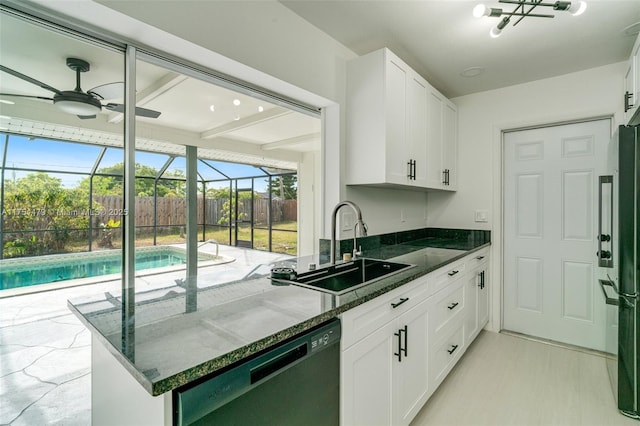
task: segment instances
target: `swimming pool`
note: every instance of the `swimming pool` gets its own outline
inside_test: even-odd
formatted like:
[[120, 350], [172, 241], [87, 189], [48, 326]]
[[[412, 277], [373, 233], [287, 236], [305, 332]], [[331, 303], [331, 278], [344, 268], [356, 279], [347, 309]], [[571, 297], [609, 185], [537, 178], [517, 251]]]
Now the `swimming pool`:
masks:
[[[120, 274], [122, 269], [122, 256], [120, 250], [66, 254], [14, 259], [8, 259], [0, 261], [0, 290], [34, 286], [41, 284], [51, 283], [86, 278]], [[186, 253], [184, 249], [166, 246], [154, 246], [137, 248], [135, 266], [136, 271], [150, 270], [185, 265], [186, 259]], [[214, 260], [215, 256], [204, 253], [198, 253], [199, 261], [207, 261]]]

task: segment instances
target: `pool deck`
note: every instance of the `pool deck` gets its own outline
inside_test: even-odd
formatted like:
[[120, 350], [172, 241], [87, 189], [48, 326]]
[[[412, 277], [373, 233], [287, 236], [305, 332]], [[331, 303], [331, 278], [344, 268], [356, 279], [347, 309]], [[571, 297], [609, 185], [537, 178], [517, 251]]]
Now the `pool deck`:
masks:
[[[70, 311], [67, 306], [67, 300], [86, 297], [119, 288], [119, 280], [0, 298], [0, 402], [0, 424], [16, 426], [29, 425], [49, 425], [82, 426], [91, 424], [91, 337], [89, 332]], [[219, 254], [234, 261], [204, 268], [201, 273], [223, 277], [227, 280], [232, 277], [241, 278], [257, 265], [291, 257], [286, 255], [220, 245]], [[135, 285], [152, 289], [166, 284], [168, 276], [164, 274], [138, 277]], [[199, 249], [210, 253], [215, 251], [215, 245], [205, 245]], [[185, 272], [168, 272], [180, 278]]]

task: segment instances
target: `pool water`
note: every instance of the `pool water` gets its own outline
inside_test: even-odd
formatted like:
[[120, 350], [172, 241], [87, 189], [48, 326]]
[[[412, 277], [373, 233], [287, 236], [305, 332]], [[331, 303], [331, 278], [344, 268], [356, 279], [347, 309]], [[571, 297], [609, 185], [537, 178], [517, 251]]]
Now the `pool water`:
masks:
[[[0, 290], [14, 288], [30, 286], [47, 283], [121, 273], [122, 269], [122, 259], [120, 251], [112, 253], [88, 253], [83, 257], [76, 256], [70, 257], [63, 255], [56, 261], [44, 261], [44, 258], [51, 258], [55, 256], [45, 256], [38, 258], [27, 259], [23, 262], [7, 265], [0, 263]], [[186, 264], [186, 253], [182, 250], [171, 248], [157, 248], [153, 250], [136, 251], [135, 271], [152, 269], [170, 266], [182, 265]]]

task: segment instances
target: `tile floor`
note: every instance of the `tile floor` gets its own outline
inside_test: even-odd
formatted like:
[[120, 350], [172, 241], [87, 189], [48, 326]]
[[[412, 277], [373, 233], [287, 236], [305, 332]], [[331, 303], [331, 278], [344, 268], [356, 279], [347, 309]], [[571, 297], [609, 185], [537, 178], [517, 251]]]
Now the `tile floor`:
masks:
[[[0, 298], [0, 425], [23, 426], [56, 425], [63, 426], [85, 426], [91, 423], [90, 333], [67, 307], [67, 300], [88, 297], [118, 288], [119, 282], [115, 281], [5, 298]], [[235, 262], [203, 268], [203, 273], [215, 276], [224, 276], [225, 280], [239, 278], [245, 275], [257, 264], [270, 262], [289, 257], [285, 255], [225, 246], [220, 246], [220, 255], [234, 258]], [[152, 287], [158, 276], [149, 276], [139, 279], [142, 284]], [[209, 245], [200, 249], [213, 252], [215, 246]], [[167, 283], [165, 275], [161, 283]]]
[[601, 356], [547, 344], [520, 337], [483, 331], [442, 384], [431, 397], [413, 421], [412, 426], [438, 425], [443, 426], [481, 425], [492, 426], [512, 425], [523, 426], [563, 426], [582, 425], [605, 426], [623, 425], [638, 426], [638, 422], [621, 415], [617, 410], [606, 367], [605, 358]]

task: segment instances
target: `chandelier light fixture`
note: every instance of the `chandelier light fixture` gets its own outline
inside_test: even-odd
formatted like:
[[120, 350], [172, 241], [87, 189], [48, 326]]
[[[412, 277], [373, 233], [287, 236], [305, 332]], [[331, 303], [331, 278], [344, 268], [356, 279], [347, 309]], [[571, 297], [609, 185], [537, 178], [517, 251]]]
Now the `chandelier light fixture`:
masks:
[[583, 1], [557, 1], [553, 3], [545, 2], [541, 0], [497, 0], [501, 3], [517, 5], [513, 11], [505, 11], [501, 8], [494, 8], [488, 7], [483, 4], [476, 5], [473, 10], [473, 16], [477, 18], [488, 17], [495, 17], [502, 18], [498, 24], [491, 29], [490, 33], [491, 37], [495, 38], [499, 36], [504, 28], [511, 22], [511, 18], [515, 16], [519, 17], [513, 24], [514, 27], [526, 17], [553, 18], [554, 15], [546, 13], [533, 13], [537, 7], [549, 7], [556, 11], [565, 11], [570, 13], [575, 16], [581, 15], [586, 10], [587, 4]]

